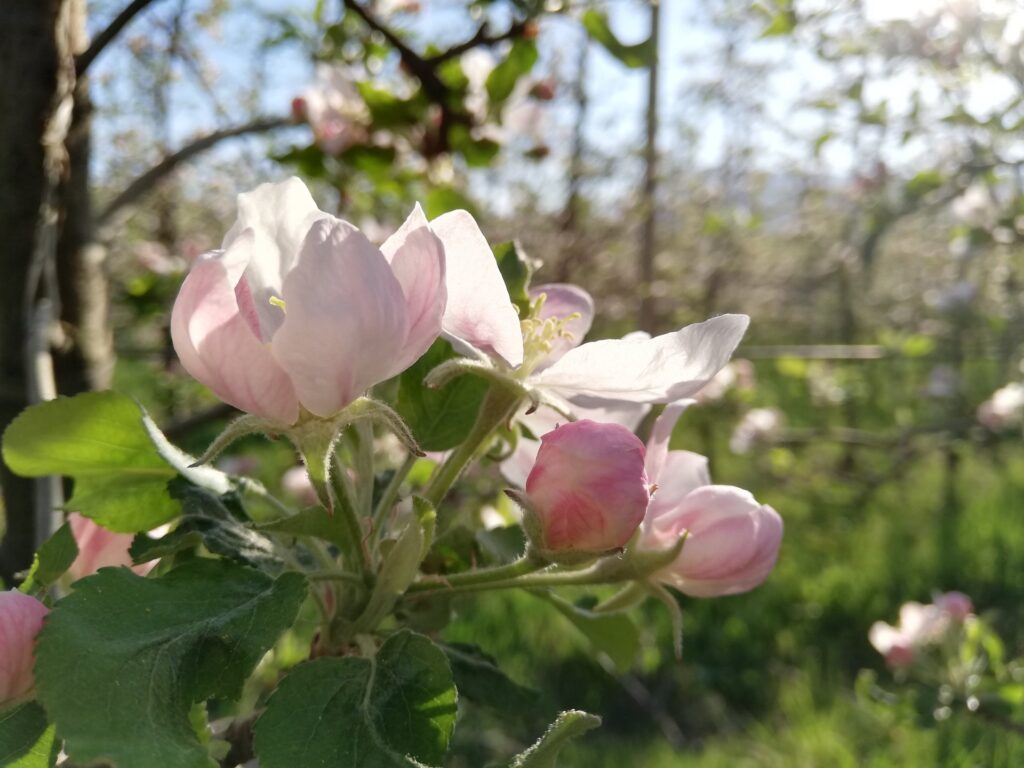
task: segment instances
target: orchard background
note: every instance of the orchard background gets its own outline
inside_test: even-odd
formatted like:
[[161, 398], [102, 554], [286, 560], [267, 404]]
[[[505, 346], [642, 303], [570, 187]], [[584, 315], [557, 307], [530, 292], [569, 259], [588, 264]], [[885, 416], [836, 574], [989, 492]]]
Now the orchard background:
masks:
[[[421, 0], [278, 2], [264, 0], [5, 0], [0, 18], [0, 427], [31, 403], [106, 387], [133, 394], [178, 445], [198, 456], [236, 413], [181, 371], [168, 337], [170, 307], [192, 259], [216, 246], [233, 219], [235, 194], [299, 174], [323, 208], [385, 237], [418, 200], [430, 218], [460, 207], [472, 211], [493, 244], [512, 239], [540, 266], [534, 281], [584, 284], [600, 308], [590, 339], [616, 337], [636, 328], [657, 334], [725, 312], [746, 312], [753, 320], [729, 377], [684, 416], [671, 445], [708, 455], [715, 480], [748, 489], [780, 512], [787, 526], [779, 564], [765, 585], [748, 594], [712, 601], [685, 598], [683, 660], [673, 657], [670, 621], [656, 603], [643, 607], [643, 619], [579, 631], [534, 596], [519, 593], [459, 598], [444, 640], [485, 643], [513, 680], [540, 693], [527, 707], [474, 711], [457, 729], [448, 765], [479, 766], [497, 748], [528, 743], [559, 710], [578, 708], [601, 715], [605, 725], [565, 751], [562, 764], [577, 766], [1016, 766], [1024, 762], [1024, 683], [1012, 661], [994, 689], [996, 711], [954, 706], [938, 685], [906, 688], [868, 641], [873, 622], [893, 619], [902, 603], [953, 590], [966, 593], [992, 630], [984, 653], [1010, 660], [1024, 653], [1024, 395], [1008, 386], [1024, 379], [1024, 11], [1015, 0], [691, 0], [584, 2]], [[53, 530], [61, 483], [20, 478], [4, 467], [0, 577], [11, 586]], [[285, 496], [295, 453], [286, 444], [247, 437], [219, 460]], [[509, 514], [494, 473], [469, 476], [459, 490], [459, 504]], [[422, 483], [431, 467], [425, 458], [410, 471]]]

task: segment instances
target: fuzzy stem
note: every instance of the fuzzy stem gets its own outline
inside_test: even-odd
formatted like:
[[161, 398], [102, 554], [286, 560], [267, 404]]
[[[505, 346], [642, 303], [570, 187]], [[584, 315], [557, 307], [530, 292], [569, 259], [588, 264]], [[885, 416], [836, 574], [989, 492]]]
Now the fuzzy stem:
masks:
[[441, 514], [441, 503], [448, 492], [469, 463], [483, 450], [489, 439], [498, 427], [511, 418], [520, 402], [521, 394], [506, 387], [492, 385], [484, 399], [474, 425], [468, 436], [435, 471], [424, 493], [424, 497], [439, 511], [438, 529], [442, 531], [446, 529], [450, 519], [450, 514]]
[[396, 501], [402, 485], [417, 460], [416, 456], [409, 454], [404, 461], [395, 471], [379, 500], [373, 512], [373, 527], [378, 537], [383, 530], [386, 517], [393, 507]]

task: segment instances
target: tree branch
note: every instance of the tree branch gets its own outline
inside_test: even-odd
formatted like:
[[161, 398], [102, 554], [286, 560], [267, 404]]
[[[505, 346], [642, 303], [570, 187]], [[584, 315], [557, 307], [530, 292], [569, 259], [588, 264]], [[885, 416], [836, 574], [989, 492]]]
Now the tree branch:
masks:
[[110, 23], [107, 27], [100, 32], [85, 51], [76, 58], [76, 69], [78, 76], [82, 75], [89, 66], [116, 37], [127, 24], [140, 12], [153, 2], [153, 0], [132, 0]]
[[195, 156], [210, 149], [222, 141], [232, 138], [270, 131], [293, 124], [291, 117], [257, 118], [245, 124], [216, 131], [201, 137], [186, 145], [168, 156], [133, 181], [102, 210], [97, 219], [98, 226], [102, 229], [112, 224], [121, 212], [153, 189], [164, 177]]
[[488, 26], [486, 22], [481, 25], [473, 37], [444, 51], [426, 59], [426, 61], [431, 67], [435, 67], [449, 60], [456, 58], [477, 47], [487, 47], [495, 45], [503, 41], [513, 39], [521, 36], [526, 32], [528, 21], [516, 21], [504, 32], [494, 35], [488, 34]]

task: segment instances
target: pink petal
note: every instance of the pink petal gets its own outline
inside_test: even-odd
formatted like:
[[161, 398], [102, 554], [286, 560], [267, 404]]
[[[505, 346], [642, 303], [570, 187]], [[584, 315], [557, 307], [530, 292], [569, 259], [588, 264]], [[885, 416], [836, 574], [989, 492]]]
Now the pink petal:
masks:
[[691, 396], [707, 383], [728, 361], [743, 335], [749, 322], [746, 315], [724, 315], [650, 339], [626, 339], [589, 342], [567, 352], [561, 359], [532, 378], [536, 386], [548, 388], [580, 405], [592, 406], [612, 402], [665, 403]]
[[129, 567], [139, 575], [146, 575], [156, 564], [156, 560], [134, 566], [129, 551], [133, 538], [133, 534], [111, 532], [89, 519], [77, 513], [70, 513], [67, 518], [80, 553], [67, 571], [73, 582], [93, 574], [102, 567]]
[[254, 246], [254, 236], [248, 232], [241, 232], [227, 251], [209, 253], [197, 260], [183, 284], [172, 310], [171, 327], [173, 345], [185, 369], [224, 401], [247, 412], [288, 424], [293, 423], [298, 415], [298, 404], [291, 381], [273, 358], [268, 347], [254, 334], [241, 309], [236, 291], [236, 284]]
[[397, 364], [397, 373], [411, 365], [425, 352], [441, 333], [441, 324], [447, 297], [445, 282], [445, 262], [444, 247], [438, 237], [431, 231], [420, 207], [417, 203], [412, 212], [400, 229], [384, 242], [381, 249], [404, 293], [409, 321], [409, 333], [404, 350]]
[[652, 482], [656, 486], [647, 518], [652, 519], [678, 508], [687, 495], [698, 488], [711, 485], [707, 457], [689, 451], [678, 450], [668, 452], [657, 480]]
[[442, 215], [431, 222], [430, 227], [444, 244], [446, 264], [447, 305], [443, 316], [443, 331], [456, 344], [465, 344], [485, 353], [496, 355], [514, 368], [523, 362], [523, 341], [518, 311], [512, 303], [490, 247], [469, 212], [459, 210]]
[[647, 474], [652, 483], [657, 484], [668, 453], [669, 445], [673, 431], [678, 420], [685, 410], [696, 401], [693, 400], [685, 400], [667, 405], [656, 421], [647, 444], [646, 465]]
[[49, 610], [38, 600], [15, 590], [0, 592], [0, 709], [5, 704], [19, 700], [31, 692], [34, 686], [33, 672], [35, 639]]
[[272, 341], [273, 355], [292, 378], [301, 404], [316, 416], [330, 417], [374, 385], [392, 376], [406, 351], [408, 329], [405, 296], [386, 259], [354, 226], [341, 220], [332, 218], [316, 221], [304, 243], [297, 264], [287, 276], [282, 290], [286, 308], [286, 319]]

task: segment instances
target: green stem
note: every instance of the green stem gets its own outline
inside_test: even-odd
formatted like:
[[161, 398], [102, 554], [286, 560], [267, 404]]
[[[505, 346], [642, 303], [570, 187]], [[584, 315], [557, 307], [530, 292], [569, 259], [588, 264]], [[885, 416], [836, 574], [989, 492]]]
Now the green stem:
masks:
[[417, 460], [416, 456], [409, 454], [401, 465], [396, 469], [375, 508], [373, 514], [374, 531], [378, 536], [383, 529], [385, 518], [394, 506], [403, 483]]
[[312, 581], [340, 581], [358, 584], [363, 584], [363, 578], [357, 574], [345, 571], [333, 570], [322, 570], [318, 571], [313, 571], [305, 573], [306, 578]]
[[360, 420], [354, 425], [355, 439], [357, 443], [355, 450], [356, 469], [358, 480], [356, 492], [358, 511], [361, 516], [370, 517], [372, 513], [372, 504], [374, 484], [373, 427], [372, 423], [366, 420]]
[[435, 471], [424, 493], [424, 497], [439, 511], [439, 530], [445, 530], [450, 516], [441, 517], [440, 506], [447, 493], [466, 467], [484, 448], [488, 440], [497, 428], [512, 417], [521, 400], [521, 393], [497, 384], [492, 384], [482, 404], [475, 423], [468, 436]]
[[363, 531], [359, 516], [352, 502], [351, 488], [345, 467], [334, 456], [334, 471], [330, 473], [334, 500], [334, 514], [338, 524], [342, 530], [342, 539], [346, 545], [343, 552], [347, 566], [359, 568], [365, 581], [372, 576], [373, 570], [368, 551], [363, 540]]
[[510, 564], [433, 577], [439, 581], [420, 581], [409, 586], [407, 593], [439, 591], [462, 591], [466, 589], [488, 589], [494, 584], [505, 584], [517, 577], [532, 573], [548, 565], [545, 561], [539, 560], [529, 552]]

